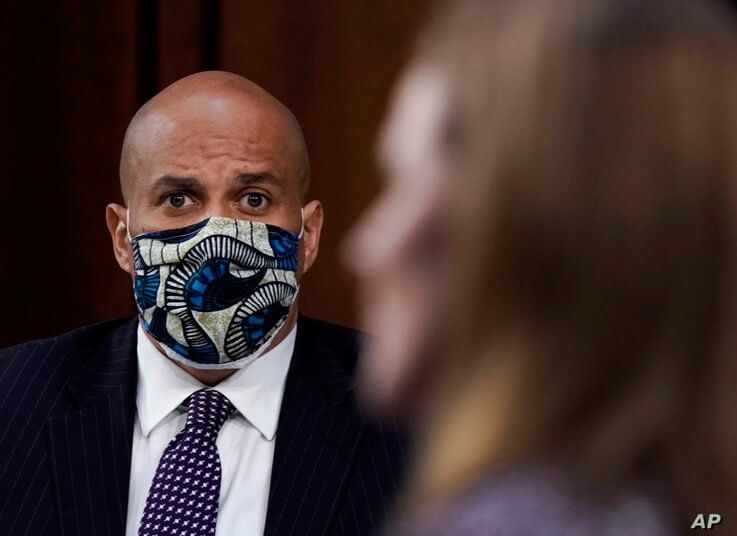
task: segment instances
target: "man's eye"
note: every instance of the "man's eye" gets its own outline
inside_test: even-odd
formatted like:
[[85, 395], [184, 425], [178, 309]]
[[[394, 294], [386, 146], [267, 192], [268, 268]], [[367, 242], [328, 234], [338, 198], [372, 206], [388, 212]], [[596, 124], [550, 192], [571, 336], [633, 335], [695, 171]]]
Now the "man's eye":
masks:
[[260, 209], [264, 208], [268, 204], [268, 200], [265, 195], [258, 193], [253, 192], [245, 195], [242, 199], [243, 203], [245, 203], [248, 208], [255, 209]]
[[188, 205], [192, 203], [191, 198], [187, 195], [183, 193], [175, 193], [165, 196], [164, 204], [174, 208], [181, 208]]

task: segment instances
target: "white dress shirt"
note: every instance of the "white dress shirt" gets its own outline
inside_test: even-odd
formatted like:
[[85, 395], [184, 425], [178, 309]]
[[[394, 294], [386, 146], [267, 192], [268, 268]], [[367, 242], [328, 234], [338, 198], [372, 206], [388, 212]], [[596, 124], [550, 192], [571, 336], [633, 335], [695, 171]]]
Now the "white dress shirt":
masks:
[[[229, 399], [236, 409], [233, 415], [224, 423], [216, 442], [221, 459], [222, 473], [216, 536], [248, 535], [261, 536], [264, 531], [274, 450], [274, 441], [287, 373], [293, 352], [296, 335], [296, 325], [283, 341], [253, 362], [214, 387]], [[167, 445], [185, 425], [187, 410], [183, 403], [191, 394], [205, 386], [173, 363], [156, 348], [139, 325], [137, 337], [138, 373], [135, 422], [133, 435], [126, 536], [133, 536], [137, 534], [150, 487], [160, 459]]]

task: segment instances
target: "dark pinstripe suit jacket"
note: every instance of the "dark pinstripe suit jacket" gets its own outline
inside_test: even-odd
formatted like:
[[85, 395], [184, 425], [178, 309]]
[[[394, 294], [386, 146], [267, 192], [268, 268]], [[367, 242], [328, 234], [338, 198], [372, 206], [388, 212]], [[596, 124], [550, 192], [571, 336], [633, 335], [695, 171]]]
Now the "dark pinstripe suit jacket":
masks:
[[[126, 516], [136, 384], [136, 318], [113, 321], [82, 328], [56, 338], [28, 343], [0, 351], [0, 535], [123, 535]], [[402, 439], [396, 427], [380, 427], [364, 419], [355, 408], [351, 378], [358, 348], [355, 331], [300, 316], [295, 351], [287, 379], [276, 442], [265, 533], [269, 535], [374, 534], [386, 514], [401, 479], [403, 463]]]

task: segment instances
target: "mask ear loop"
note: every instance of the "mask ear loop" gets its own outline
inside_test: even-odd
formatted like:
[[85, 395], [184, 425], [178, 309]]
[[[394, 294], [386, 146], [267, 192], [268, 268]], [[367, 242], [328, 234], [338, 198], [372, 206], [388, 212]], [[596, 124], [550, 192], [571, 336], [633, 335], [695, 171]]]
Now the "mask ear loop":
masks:
[[129, 222], [130, 213], [130, 209], [126, 207], [126, 235], [129, 242], [130, 244], [132, 241], [132, 237], [130, 233]]
[[298, 237], [299, 241], [303, 237], [304, 231], [305, 226], [304, 225], [305, 222], [304, 217], [304, 209], [305, 208], [301, 207], [301, 228]]
[[[304, 227], [305, 229], [304, 222], [305, 224], [304, 215], [304, 207], [301, 207], [301, 218], [302, 222], [300, 232], [298, 236], [298, 240], [302, 241], [301, 240], [304, 234]], [[292, 304], [296, 304], [301, 285], [301, 283], [297, 283], [295, 293], [293, 297]]]

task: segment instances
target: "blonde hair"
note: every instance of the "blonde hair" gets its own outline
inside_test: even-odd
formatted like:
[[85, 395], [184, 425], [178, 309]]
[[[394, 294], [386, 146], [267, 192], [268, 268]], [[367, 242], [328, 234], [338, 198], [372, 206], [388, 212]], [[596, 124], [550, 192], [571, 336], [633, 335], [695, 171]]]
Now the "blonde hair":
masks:
[[716, 5], [704, 0], [473, 0], [454, 3], [439, 11], [422, 38], [416, 60], [433, 65], [449, 78], [452, 93], [445, 135], [446, 148], [458, 172], [454, 187], [456, 241], [452, 349], [435, 372], [431, 409], [410, 501], [416, 509], [459, 493], [487, 474], [518, 463], [545, 461], [562, 463], [587, 480], [605, 487], [653, 477], [668, 484], [678, 515], [688, 518], [700, 511], [734, 512], [737, 486], [737, 297], [735, 284], [737, 152], [737, 53], [735, 29]]

